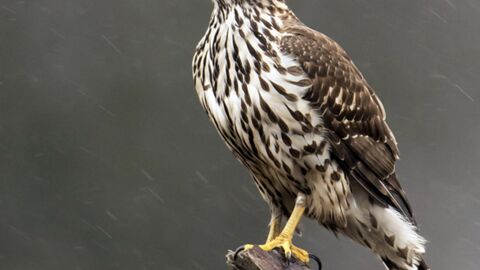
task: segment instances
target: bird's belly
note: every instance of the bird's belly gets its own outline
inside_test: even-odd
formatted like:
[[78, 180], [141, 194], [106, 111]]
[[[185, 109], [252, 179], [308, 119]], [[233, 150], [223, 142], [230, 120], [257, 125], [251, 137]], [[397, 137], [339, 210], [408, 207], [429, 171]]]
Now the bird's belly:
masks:
[[[298, 109], [293, 104], [277, 103], [273, 100], [268, 100], [268, 105], [277, 117], [269, 116], [266, 108], [262, 108], [261, 102], [255, 103], [254, 98], [249, 105], [239, 96], [234, 93], [220, 100], [216, 98], [212, 91], [203, 91], [200, 96], [206, 110], [219, 133], [238, 160], [249, 169], [262, 196], [270, 205], [278, 208], [287, 216], [293, 208], [297, 194], [301, 192], [307, 195], [307, 215], [325, 224], [344, 223], [344, 213], [348, 203], [347, 199], [349, 192], [348, 184], [342, 171], [330, 157], [328, 142], [323, 135], [323, 128], [320, 123], [316, 125], [301, 123], [300, 117], [294, 118], [285, 105]], [[268, 95], [264, 95], [263, 99], [268, 99]]]

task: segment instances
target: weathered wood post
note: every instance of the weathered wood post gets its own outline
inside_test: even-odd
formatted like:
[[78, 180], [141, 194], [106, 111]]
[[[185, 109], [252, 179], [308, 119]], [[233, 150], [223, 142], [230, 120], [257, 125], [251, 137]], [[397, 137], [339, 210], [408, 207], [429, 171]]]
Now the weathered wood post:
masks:
[[[226, 256], [229, 269], [234, 270], [310, 270], [313, 269], [292, 257], [288, 263], [282, 254], [275, 250], [268, 252], [263, 250], [256, 246], [254, 248], [244, 251], [239, 251], [236, 257], [234, 251], [229, 251]], [[320, 269], [321, 269], [321, 265], [319, 260], [316, 258], [312, 259], [318, 263]]]

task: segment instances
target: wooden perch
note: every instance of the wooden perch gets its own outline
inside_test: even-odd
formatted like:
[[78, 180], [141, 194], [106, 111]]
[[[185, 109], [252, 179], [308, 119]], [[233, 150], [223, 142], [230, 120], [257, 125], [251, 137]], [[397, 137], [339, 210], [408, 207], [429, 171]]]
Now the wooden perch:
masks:
[[[227, 263], [232, 270], [310, 270], [312, 269], [308, 266], [292, 257], [288, 263], [284, 256], [276, 250], [268, 252], [261, 249], [256, 245], [254, 248], [244, 251], [239, 252], [235, 258], [235, 251], [229, 251], [226, 256], [227, 260]], [[320, 262], [318, 261], [319, 265], [320, 267]]]

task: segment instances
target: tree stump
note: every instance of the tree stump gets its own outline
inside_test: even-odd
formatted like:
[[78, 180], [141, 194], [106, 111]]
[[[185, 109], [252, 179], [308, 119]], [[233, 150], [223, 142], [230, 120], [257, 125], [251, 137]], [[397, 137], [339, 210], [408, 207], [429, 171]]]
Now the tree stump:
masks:
[[[238, 252], [237, 256], [235, 257], [235, 251], [229, 251], [226, 256], [228, 265], [231, 270], [311, 270], [311, 268], [293, 257], [287, 262], [285, 258], [279, 251], [275, 250], [268, 252], [261, 249], [257, 246], [251, 249]], [[321, 262], [317, 261], [320, 267], [320, 263]]]

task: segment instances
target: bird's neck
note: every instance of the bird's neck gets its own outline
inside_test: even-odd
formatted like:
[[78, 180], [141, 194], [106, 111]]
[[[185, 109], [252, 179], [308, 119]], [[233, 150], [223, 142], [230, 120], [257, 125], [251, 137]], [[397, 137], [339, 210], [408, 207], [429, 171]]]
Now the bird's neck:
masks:
[[257, 18], [257, 19], [263, 16], [272, 17], [276, 17], [282, 20], [292, 19], [296, 17], [286, 4], [284, 0], [213, 0], [214, 4], [214, 7], [211, 19], [211, 23], [222, 23], [228, 18], [230, 14], [235, 13], [238, 17], [238, 14], [248, 15], [246, 20]]
[[270, 7], [281, 6], [285, 6], [285, 0], [212, 0], [215, 6], [221, 7], [238, 6], [247, 6]]

